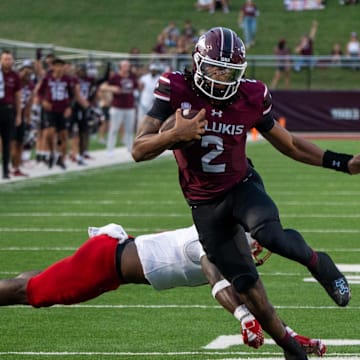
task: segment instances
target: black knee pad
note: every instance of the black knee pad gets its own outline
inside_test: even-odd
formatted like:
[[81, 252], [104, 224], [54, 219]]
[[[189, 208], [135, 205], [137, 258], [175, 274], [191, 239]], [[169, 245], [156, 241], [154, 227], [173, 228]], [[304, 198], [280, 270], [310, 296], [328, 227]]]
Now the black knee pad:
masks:
[[232, 284], [237, 291], [237, 292], [241, 293], [248, 290], [248, 289], [252, 287], [259, 278], [259, 277], [258, 273], [254, 271], [254, 272], [245, 273], [237, 276], [233, 278], [232, 283]]

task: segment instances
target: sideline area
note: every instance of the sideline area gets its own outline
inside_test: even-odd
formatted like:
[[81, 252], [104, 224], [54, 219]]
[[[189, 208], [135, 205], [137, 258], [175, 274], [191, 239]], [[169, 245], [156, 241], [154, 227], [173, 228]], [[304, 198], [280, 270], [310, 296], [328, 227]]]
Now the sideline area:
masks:
[[90, 152], [91, 159], [86, 160], [86, 165], [79, 165], [75, 162], [72, 162], [69, 158], [66, 162], [67, 169], [64, 170], [55, 164], [50, 170], [47, 165], [43, 163], [37, 164], [35, 160], [29, 160], [21, 167], [21, 171], [29, 175], [28, 177], [20, 176], [13, 176], [9, 179], [4, 179], [0, 178], [0, 184], [11, 183], [36, 178], [50, 176], [60, 174], [65, 174], [68, 172], [81, 171], [124, 163], [133, 162], [131, 155], [127, 150], [126, 147], [119, 147], [114, 150], [112, 157], [108, 157], [106, 150], [95, 150]]

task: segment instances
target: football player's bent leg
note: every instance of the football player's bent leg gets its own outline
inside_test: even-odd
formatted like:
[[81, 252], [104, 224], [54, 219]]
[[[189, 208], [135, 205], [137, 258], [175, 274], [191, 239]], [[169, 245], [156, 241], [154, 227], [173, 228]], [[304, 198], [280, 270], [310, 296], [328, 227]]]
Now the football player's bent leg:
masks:
[[316, 254], [306, 243], [302, 236], [296, 230], [283, 230], [283, 229], [279, 221], [269, 221], [260, 225], [255, 231], [252, 228], [251, 232], [252, 236], [264, 247], [273, 252], [289, 259], [296, 261], [306, 266], [311, 266], [311, 264], [316, 262]]
[[56, 304], [72, 304], [82, 302], [93, 298], [107, 291], [114, 290], [122, 283], [116, 269], [116, 251], [119, 241], [106, 235], [100, 235], [90, 239], [86, 242], [71, 256], [63, 259], [57, 262], [36, 276], [30, 279], [27, 286], [27, 296], [29, 305], [36, 307], [50, 306]]
[[253, 286], [239, 294], [240, 300], [244, 302], [250, 311], [260, 323], [264, 330], [269, 334], [270, 334], [277, 344], [287, 353], [291, 355], [295, 359], [307, 359], [306, 353], [298, 342], [288, 334], [281, 320], [277, 315], [274, 308], [268, 300], [266, 292], [260, 279], [258, 279]]
[[280, 223], [276, 221], [264, 223], [253, 235], [261, 245], [267, 248], [271, 251], [307, 266], [309, 270], [324, 288], [337, 305], [341, 306], [345, 306], [349, 303], [351, 296], [350, 288], [345, 277], [336, 266], [332, 259], [326, 253], [313, 251], [306, 243], [301, 234], [295, 230], [291, 229], [282, 230]]

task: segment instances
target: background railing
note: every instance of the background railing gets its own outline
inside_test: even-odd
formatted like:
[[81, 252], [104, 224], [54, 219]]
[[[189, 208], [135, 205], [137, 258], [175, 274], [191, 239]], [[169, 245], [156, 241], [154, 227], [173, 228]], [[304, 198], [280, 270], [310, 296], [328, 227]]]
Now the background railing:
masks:
[[[268, 83], [270, 82], [275, 70], [280, 67], [288, 68], [291, 70], [292, 88], [309, 89], [360, 89], [360, 56], [356, 58], [351, 58], [347, 56], [340, 56], [336, 58], [330, 55], [326, 56], [303, 56], [293, 55], [280, 57], [273, 55], [254, 55], [248, 54], [247, 58], [248, 66], [246, 77], [251, 78], [258, 78]], [[192, 62], [191, 55], [187, 54], [183, 55], [175, 54], [139, 54], [119, 53], [108, 51], [101, 51], [64, 47], [51, 44], [22, 42], [5, 39], [0, 39], [0, 49], [6, 49], [12, 51], [18, 63], [25, 59], [35, 59], [37, 49], [41, 48], [44, 55], [52, 53], [63, 58], [76, 63], [85, 62], [94, 65], [101, 71], [105, 63], [110, 61], [114, 63], [124, 59], [128, 59], [139, 66], [146, 65], [153, 61], [158, 61], [164, 64], [164, 67], [173, 70], [182, 70], [186, 67], [192, 67]], [[322, 70], [329, 70], [325, 75]]]

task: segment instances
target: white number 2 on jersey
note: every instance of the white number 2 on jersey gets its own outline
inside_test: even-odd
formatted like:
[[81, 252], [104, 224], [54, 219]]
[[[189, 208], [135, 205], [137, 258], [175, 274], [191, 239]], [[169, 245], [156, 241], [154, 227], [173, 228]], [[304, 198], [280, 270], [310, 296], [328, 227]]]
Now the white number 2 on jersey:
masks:
[[201, 140], [201, 147], [207, 148], [211, 145], [215, 145], [216, 148], [210, 151], [201, 158], [202, 168], [203, 172], [214, 173], [221, 173], [225, 172], [226, 165], [225, 163], [219, 164], [210, 164], [210, 162], [220, 155], [224, 151], [223, 140], [221, 137], [212, 135], [204, 135]]

